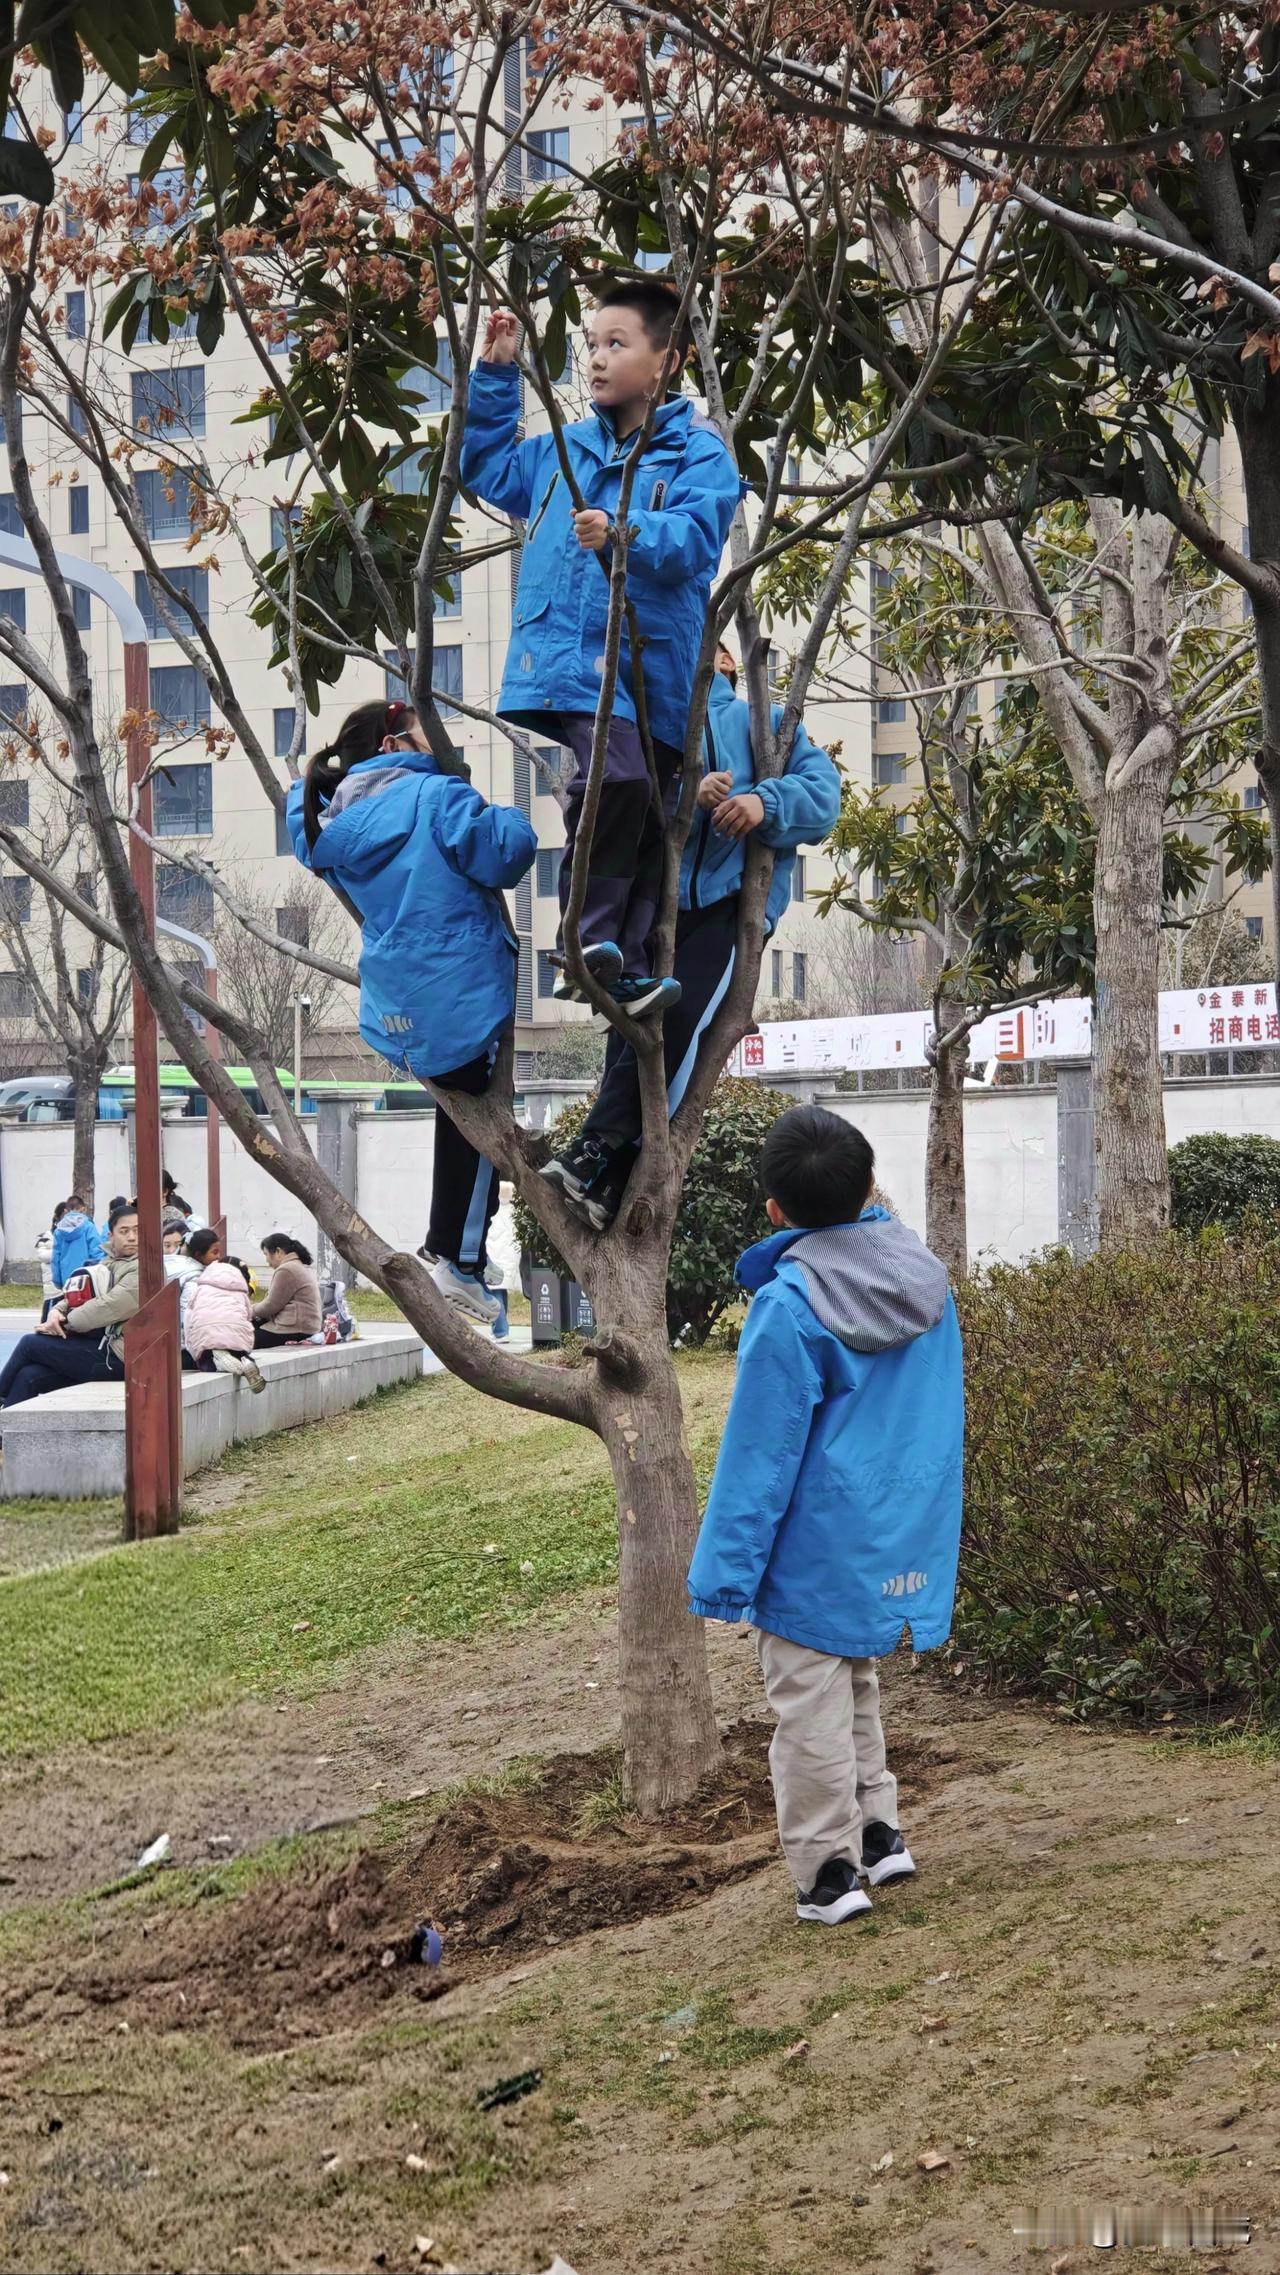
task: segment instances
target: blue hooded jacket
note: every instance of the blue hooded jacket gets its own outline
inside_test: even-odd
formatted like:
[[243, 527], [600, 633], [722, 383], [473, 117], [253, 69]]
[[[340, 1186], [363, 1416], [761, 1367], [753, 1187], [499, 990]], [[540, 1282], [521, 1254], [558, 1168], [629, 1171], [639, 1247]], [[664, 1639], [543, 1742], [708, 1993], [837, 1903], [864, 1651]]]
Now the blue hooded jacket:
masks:
[[[471, 376], [461, 466], [461, 482], [492, 506], [527, 523], [506, 666], [497, 706], [499, 714], [551, 736], [562, 713], [594, 714], [600, 692], [609, 590], [599, 557], [579, 546], [572, 526], [573, 509], [550, 433], [517, 440], [521, 404], [519, 368], [481, 361]], [[634, 479], [629, 519], [636, 532], [628, 553], [628, 594], [644, 637], [643, 670], [651, 730], [657, 739], [683, 747], [690, 695], [712, 585], [743, 486], [726, 445], [685, 396], [659, 406], [652, 435]], [[622, 471], [634, 438], [618, 439], [606, 414], [600, 411], [565, 428], [564, 441], [586, 507], [616, 515]], [[624, 640], [614, 714], [635, 719], [627, 646]]]
[[[765, 819], [756, 835], [775, 855], [765, 921], [766, 937], [774, 930], [790, 902], [795, 856], [801, 846], [818, 844], [828, 836], [839, 816], [841, 793], [839, 771], [827, 753], [813, 743], [802, 722], [798, 723], [784, 774], [776, 779], [755, 780], [748, 704], [737, 698], [728, 679], [717, 673], [708, 695], [705, 771], [731, 773], [734, 793], [753, 791], [765, 806]], [[740, 891], [748, 839], [734, 842], [715, 831], [712, 814], [697, 810], [682, 859], [679, 906], [684, 910], [711, 905]], [[772, 707], [772, 724], [775, 732], [783, 715], [782, 706]]]
[[941, 1645], [949, 1635], [957, 1571], [962, 1499], [963, 1383], [959, 1326], [944, 1267], [907, 1228], [877, 1206], [852, 1223], [815, 1231], [786, 1230], [746, 1251], [737, 1276], [755, 1294], [741, 1340], [735, 1390], [690, 1574], [691, 1609], [697, 1616], [739, 1620], [833, 1657], [875, 1657], [891, 1652], [908, 1622], [917, 1651]]
[[65, 1211], [54, 1231], [50, 1259], [50, 1270], [55, 1287], [64, 1289], [71, 1274], [82, 1267], [100, 1261], [105, 1253], [102, 1240], [96, 1226], [86, 1213], [75, 1210]]
[[512, 807], [490, 806], [462, 778], [442, 774], [431, 754], [408, 750], [376, 754], [351, 769], [325, 812], [318, 842], [309, 849], [303, 825], [303, 785], [295, 782], [288, 795], [287, 820], [296, 856], [305, 866], [341, 885], [361, 915], [360, 1030], [362, 1037], [392, 1063], [422, 1080], [448, 1074], [494, 1045], [513, 1018], [518, 947], [498, 895], [526, 873], [536, 854], [536, 835], [528, 819]]

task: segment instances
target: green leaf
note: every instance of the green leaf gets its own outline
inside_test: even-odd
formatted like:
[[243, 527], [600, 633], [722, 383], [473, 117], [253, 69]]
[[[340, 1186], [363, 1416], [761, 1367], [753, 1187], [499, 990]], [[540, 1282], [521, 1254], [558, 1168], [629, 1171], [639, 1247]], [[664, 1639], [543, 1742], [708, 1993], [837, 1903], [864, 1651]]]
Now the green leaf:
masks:
[[0, 140], [0, 194], [10, 193], [44, 207], [52, 202], [57, 192], [53, 168], [44, 152], [31, 143], [6, 136]]
[[140, 181], [151, 182], [161, 167], [175, 135], [178, 121], [171, 115], [163, 120], [151, 136], [143, 152], [138, 169]]
[[345, 612], [350, 607], [353, 591], [353, 572], [351, 556], [348, 550], [344, 550], [339, 553], [336, 564], [334, 581], [336, 598], [340, 609]]

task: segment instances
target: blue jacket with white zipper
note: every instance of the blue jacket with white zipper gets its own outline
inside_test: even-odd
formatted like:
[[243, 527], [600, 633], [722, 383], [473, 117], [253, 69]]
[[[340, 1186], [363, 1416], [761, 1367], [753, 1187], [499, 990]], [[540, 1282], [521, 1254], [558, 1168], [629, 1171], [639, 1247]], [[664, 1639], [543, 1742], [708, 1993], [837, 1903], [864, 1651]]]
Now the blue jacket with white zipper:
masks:
[[308, 848], [303, 823], [303, 784], [291, 786], [286, 813], [294, 851], [304, 866], [340, 885], [359, 912], [362, 928], [359, 1025], [362, 1037], [392, 1063], [422, 1080], [453, 1072], [495, 1044], [513, 1020], [518, 943], [510, 930], [500, 894], [526, 874], [536, 854], [536, 835], [528, 819], [514, 808], [490, 805], [460, 777], [442, 774], [429, 752], [377, 753], [350, 769], [324, 813], [317, 845]]
[[[705, 772], [728, 771], [732, 777], [732, 793], [754, 792], [764, 804], [765, 818], [755, 836], [775, 854], [765, 921], [766, 936], [773, 931], [789, 904], [796, 852], [801, 846], [822, 843], [838, 820], [841, 795], [839, 771], [829, 755], [812, 741], [801, 721], [797, 726], [784, 775], [758, 782], [754, 775], [748, 704], [735, 696], [728, 679], [717, 673], [709, 693], [705, 747]], [[711, 813], [697, 810], [682, 859], [679, 906], [685, 910], [709, 906], [740, 891], [748, 840], [734, 841], [717, 833]], [[775, 732], [782, 718], [782, 706], [773, 706], [772, 723]]]
[[892, 1651], [907, 1623], [917, 1651], [941, 1645], [949, 1635], [956, 1581], [962, 1505], [963, 1377], [959, 1324], [945, 1269], [917, 1237], [883, 1208], [872, 1207], [851, 1223], [813, 1231], [785, 1230], [745, 1252], [737, 1277], [754, 1294], [740, 1343], [735, 1390], [689, 1578], [692, 1613], [755, 1627], [834, 1657], [877, 1657]]
[[[500, 715], [551, 735], [561, 713], [595, 714], [600, 689], [609, 588], [599, 557], [578, 546], [571, 502], [550, 433], [517, 439], [521, 405], [519, 368], [480, 361], [471, 377], [461, 465], [461, 482], [492, 506], [527, 523], [506, 666], [497, 706]], [[671, 745], [683, 746], [688, 707], [711, 587], [743, 486], [726, 445], [687, 397], [674, 396], [661, 405], [634, 481], [629, 521], [636, 531], [628, 553], [628, 591], [642, 635], [644, 683], [652, 734]], [[586, 507], [616, 516], [623, 468], [635, 438], [618, 438], [605, 411], [565, 427], [564, 444]], [[625, 637], [614, 714], [634, 720], [629, 654]]]

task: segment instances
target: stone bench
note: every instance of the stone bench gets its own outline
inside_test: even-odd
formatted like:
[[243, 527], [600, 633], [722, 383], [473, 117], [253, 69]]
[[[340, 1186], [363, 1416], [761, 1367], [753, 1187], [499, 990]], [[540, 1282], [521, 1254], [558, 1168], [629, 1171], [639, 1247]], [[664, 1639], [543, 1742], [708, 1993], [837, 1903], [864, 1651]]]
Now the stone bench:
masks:
[[[422, 1379], [425, 1348], [415, 1331], [395, 1324], [369, 1323], [355, 1340], [334, 1346], [305, 1344], [256, 1354], [268, 1387], [259, 1394], [233, 1376], [196, 1373], [183, 1374], [183, 1470], [187, 1476], [210, 1464], [236, 1442], [322, 1421], [393, 1384]], [[124, 1390], [118, 1383], [91, 1383], [64, 1388], [8, 1409], [0, 1417], [3, 1445], [0, 1498], [74, 1500], [122, 1496], [125, 1482]]]

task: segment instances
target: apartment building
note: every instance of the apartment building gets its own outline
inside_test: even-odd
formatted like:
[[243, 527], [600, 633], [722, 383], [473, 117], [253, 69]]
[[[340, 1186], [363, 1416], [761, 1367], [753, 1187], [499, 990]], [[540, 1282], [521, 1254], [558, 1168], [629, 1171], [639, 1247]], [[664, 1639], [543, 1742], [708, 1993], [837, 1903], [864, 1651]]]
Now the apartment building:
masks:
[[[234, 502], [234, 531], [193, 548], [185, 487], [138, 459], [138, 490], [159, 560], [205, 612], [253, 726], [285, 777], [295, 706], [283, 671], [270, 665], [270, 638], [250, 620], [255, 591], [249, 562], [283, 543], [281, 500], [289, 476], [259, 462], [263, 429], [243, 417], [263, 386], [263, 370], [249, 343], [233, 328], [212, 356], [202, 355], [191, 326], [160, 345], [142, 328], [130, 355], [101, 335], [102, 303], [93, 291], [66, 295], [67, 352], [85, 355], [124, 425], [164, 434], [166, 456], [187, 450], [207, 462], [219, 493]], [[210, 717], [209, 691], [169, 634], [129, 542], [71, 440], [34, 413], [27, 419], [27, 444], [39, 496], [61, 550], [99, 565], [138, 599], [151, 637], [151, 703], [165, 726], [169, 755], [155, 788], [156, 834], [228, 871], [296, 939], [306, 932], [307, 916], [296, 904], [299, 869], [243, 751], [210, 757], [203, 740]], [[525, 1051], [541, 1047], [586, 1012], [553, 1002], [558, 870], [564, 831], [559, 807], [527, 760], [495, 727], [452, 713], [448, 725], [485, 797], [522, 806], [536, 823], [540, 847], [534, 869], [514, 897], [521, 947], [518, 999], [519, 1043]], [[435, 659], [436, 690], [490, 705], [501, 680], [517, 565], [514, 553], [476, 564], [437, 611]], [[583, 91], [568, 108], [554, 108], [528, 136], [523, 162], [529, 184], [597, 164], [634, 119]], [[798, 902], [766, 953], [763, 997], [803, 1003], [808, 987], [813, 919]], [[80, 588], [77, 604], [108, 721], [124, 709], [120, 645], [101, 602]], [[306, 724], [306, 747], [323, 745], [353, 704], [401, 686], [393, 670], [354, 662]], [[205, 936], [215, 929], [213, 889], [175, 865], [158, 871], [158, 912]], [[810, 731], [842, 745], [843, 762], [865, 780], [869, 769], [868, 707], [811, 704]], [[359, 1062], [352, 1004], [344, 999], [328, 1013], [328, 1031], [310, 1037], [308, 1064]], [[106, 130], [122, 177], [134, 170], [151, 127], [119, 107]], [[50, 632], [42, 588], [16, 580], [0, 601], [39, 641]], [[31, 993], [19, 970], [0, 971], [0, 1021], [23, 1021]], [[34, 791], [17, 778], [0, 782], [0, 816], [25, 823]], [[103, 138], [89, 117], [65, 170], [98, 159]], [[495, 517], [467, 512], [463, 544], [493, 540]], [[563, 388], [571, 416], [590, 407], [571, 357]], [[0, 688], [0, 716], [20, 714], [28, 697], [16, 679]], [[799, 864], [798, 889], [811, 894], [824, 880], [816, 855]], [[0, 495], [0, 526], [21, 530], [13, 498]], [[23, 879], [5, 886], [9, 909], [32, 897]], [[442, 399], [442, 382], [425, 373], [420, 384], [429, 401]], [[395, 477], [407, 487], [419, 477], [411, 465]], [[26, 921], [40, 925], [39, 895]], [[31, 1064], [48, 1059], [32, 1041]], [[543, 415], [531, 398], [530, 421]]]

